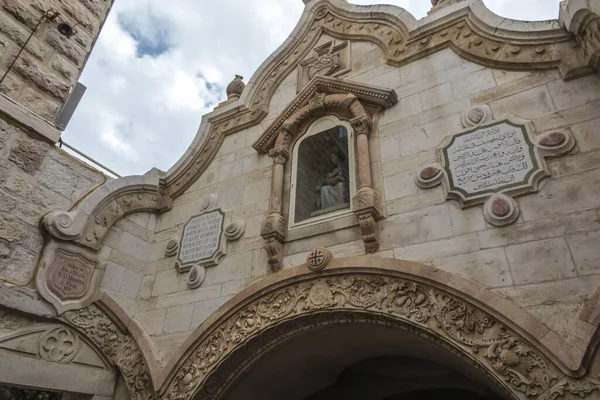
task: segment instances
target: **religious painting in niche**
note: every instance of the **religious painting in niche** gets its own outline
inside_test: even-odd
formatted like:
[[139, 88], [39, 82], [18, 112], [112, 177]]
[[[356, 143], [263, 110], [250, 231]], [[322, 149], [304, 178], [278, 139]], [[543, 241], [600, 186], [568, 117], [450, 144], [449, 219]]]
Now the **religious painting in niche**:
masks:
[[347, 129], [342, 126], [336, 126], [306, 138], [299, 143], [296, 168], [294, 222], [296, 223], [344, 209], [348, 209], [350, 205], [349, 134]]

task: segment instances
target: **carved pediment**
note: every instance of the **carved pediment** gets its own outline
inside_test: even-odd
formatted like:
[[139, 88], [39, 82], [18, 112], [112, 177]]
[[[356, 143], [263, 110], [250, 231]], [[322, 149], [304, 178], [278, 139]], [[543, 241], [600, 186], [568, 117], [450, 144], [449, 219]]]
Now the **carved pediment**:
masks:
[[388, 108], [397, 103], [398, 99], [397, 95], [394, 90], [329, 77], [319, 76], [315, 76], [307, 85], [285, 109], [281, 112], [279, 116], [266, 130], [252, 146], [259, 152], [263, 154], [268, 152], [273, 146], [279, 132], [286, 120], [307, 105], [311, 108], [322, 107], [318, 103], [320, 99], [324, 98], [324, 94], [352, 94], [364, 105], [377, 109]]

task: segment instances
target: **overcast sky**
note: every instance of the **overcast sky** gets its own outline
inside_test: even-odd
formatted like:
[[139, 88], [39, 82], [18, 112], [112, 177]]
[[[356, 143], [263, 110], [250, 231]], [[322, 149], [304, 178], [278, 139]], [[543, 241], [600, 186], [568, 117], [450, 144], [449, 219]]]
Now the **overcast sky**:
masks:
[[[184, 152], [194, 137], [202, 116], [225, 98], [225, 88], [236, 74], [244, 75], [246, 83], [262, 62], [285, 40], [296, 24], [305, 6], [301, 0], [162, 0], [115, 0], [114, 6], [80, 80], [88, 89], [63, 137], [65, 141], [122, 175], [142, 174], [154, 167], [167, 171]], [[559, 0], [483, 0], [490, 9], [501, 16], [527, 20], [554, 19], [558, 17]], [[429, 0], [393, 0], [379, 2], [404, 7], [417, 18], [422, 18], [431, 7]], [[353, 0], [354, 4], [374, 4], [375, 0]]]

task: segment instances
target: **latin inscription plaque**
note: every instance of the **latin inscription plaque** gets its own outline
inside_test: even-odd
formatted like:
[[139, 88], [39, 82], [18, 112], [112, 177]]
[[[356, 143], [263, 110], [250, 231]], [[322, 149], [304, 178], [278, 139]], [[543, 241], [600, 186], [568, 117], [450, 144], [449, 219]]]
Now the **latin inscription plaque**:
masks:
[[443, 148], [444, 163], [448, 177], [450, 191], [457, 192], [465, 199], [521, 186], [529, 186], [530, 176], [541, 169], [525, 126], [505, 120], [490, 125], [484, 126], [462, 133], [453, 136], [449, 144]]
[[91, 267], [87, 266], [85, 261], [75, 255], [66, 254], [58, 251], [50, 268], [48, 286], [61, 300], [78, 299], [83, 297], [87, 293], [91, 276]]
[[223, 239], [222, 238], [224, 226], [224, 213], [220, 210], [214, 210], [191, 218], [184, 228], [178, 255], [178, 261], [180, 264], [180, 272], [188, 270], [194, 265], [198, 263], [203, 266], [209, 266], [216, 265], [223, 255], [222, 248]]

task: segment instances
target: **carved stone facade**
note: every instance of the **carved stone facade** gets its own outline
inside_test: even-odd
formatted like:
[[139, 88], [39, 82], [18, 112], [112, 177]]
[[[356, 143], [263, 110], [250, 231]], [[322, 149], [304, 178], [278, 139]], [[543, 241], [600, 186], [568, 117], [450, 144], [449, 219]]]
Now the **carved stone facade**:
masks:
[[[569, 0], [561, 5], [560, 20], [531, 23], [507, 20], [490, 12], [482, 1], [433, 0], [431, 14], [419, 22], [403, 9], [390, 6], [358, 6], [335, 0], [305, 0], [306, 9], [292, 37], [245, 84], [239, 75], [228, 88], [228, 99], [205, 117], [189, 150], [167, 173], [153, 169], [144, 175], [107, 180], [46, 143], [61, 134], [45, 120], [0, 95], [0, 355], [1, 383], [96, 396], [100, 399], [235, 399], [236, 390], [266, 400], [289, 397], [267, 391], [281, 382], [256, 383], [276, 364], [316, 394], [321, 388], [313, 375], [334, 382], [354, 367], [352, 362], [393, 355], [386, 346], [396, 340], [414, 348], [402, 350], [417, 363], [434, 353], [440, 363], [502, 399], [600, 399], [600, 356], [597, 352], [600, 294], [599, 153], [600, 104], [598, 6], [592, 1]], [[348, 187], [339, 208], [324, 207], [302, 220], [293, 211], [300, 193], [321, 194], [323, 178], [334, 170]], [[351, 349], [352, 330], [369, 329], [369, 348], [336, 356], [327, 347], [294, 349], [295, 344], [318, 342], [332, 326], [344, 333], [334, 341]], [[306, 159], [315, 169], [298, 179], [300, 145], [326, 132]], [[108, 2], [88, 0], [79, 2], [100, 21]], [[276, 361], [301, 354], [319, 354], [305, 370], [300, 363]], [[32, 11], [12, 0], [0, 12]], [[330, 149], [347, 149], [345, 164]], [[24, 371], [36, 370], [35, 382]]]

